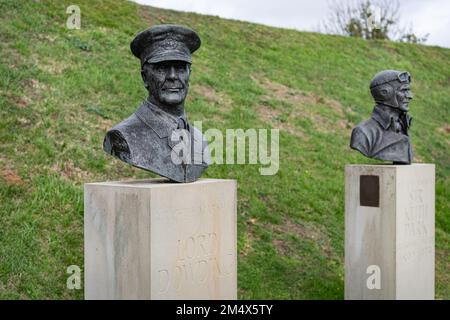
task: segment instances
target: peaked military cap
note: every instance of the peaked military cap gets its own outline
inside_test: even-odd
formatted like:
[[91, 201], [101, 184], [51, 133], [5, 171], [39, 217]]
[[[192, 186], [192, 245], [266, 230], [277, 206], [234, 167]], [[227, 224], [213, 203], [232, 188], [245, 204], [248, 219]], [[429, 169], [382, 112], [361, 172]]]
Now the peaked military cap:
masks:
[[157, 63], [163, 61], [178, 60], [192, 63], [191, 54], [199, 48], [201, 44], [201, 40], [196, 32], [186, 27], [179, 25], [163, 24], [165, 25], [156, 25], [139, 33], [130, 44], [131, 51], [135, 56], [141, 60], [141, 64], [147, 63]]

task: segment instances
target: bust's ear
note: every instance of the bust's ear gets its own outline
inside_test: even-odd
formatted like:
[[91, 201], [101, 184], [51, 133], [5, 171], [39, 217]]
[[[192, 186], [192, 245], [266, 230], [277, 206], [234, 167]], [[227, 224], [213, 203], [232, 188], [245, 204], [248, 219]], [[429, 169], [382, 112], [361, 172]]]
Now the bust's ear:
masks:
[[380, 90], [381, 95], [384, 97], [386, 97], [388, 94], [388, 90], [385, 88], [384, 88]]
[[141, 76], [144, 83], [144, 86], [148, 89], [147, 79], [146, 74], [144, 69], [144, 65], [141, 70]]

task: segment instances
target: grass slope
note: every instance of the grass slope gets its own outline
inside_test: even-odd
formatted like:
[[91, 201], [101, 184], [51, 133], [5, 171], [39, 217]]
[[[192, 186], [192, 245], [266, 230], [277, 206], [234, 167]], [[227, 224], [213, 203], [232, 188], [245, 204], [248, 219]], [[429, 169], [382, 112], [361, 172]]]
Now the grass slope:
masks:
[[342, 299], [344, 281], [343, 258], [344, 250], [343, 173], [345, 164], [370, 161], [348, 148], [351, 127], [369, 116], [373, 105], [368, 89], [369, 80], [379, 70], [389, 68], [410, 70], [414, 79], [412, 87], [416, 99], [411, 103], [411, 113], [415, 118], [411, 132], [417, 161], [437, 163], [436, 210], [436, 296], [441, 299], [450, 299], [449, 253], [450, 231], [450, 77], [450, 49], [388, 42], [362, 41], [355, 39], [278, 29], [249, 23], [141, 6], [127, 1], [109, 0], [97, 1], [77, 0], [82, 16], [82, 30], [66, 30], [66, 10], [72, 1], [32, 1], [0, 0], [0, 298], [54, 299], [83, 298], [82, 290], [66, 290], [66, 268], [70, 265], [83, 265], [83, 182], [148, 177], [148, 173], [135, 169], [104, 154], [101, 148], [105, 130], [132, 113], [146, 94], [139, 75], [139, 62], [130, 53], [129, 44], [136, 32], [154, 24], [175, 23], [188, 25], [200, 34], [203, 44], [194, 57], [187, 109], [191, 120], [204, 120], [204, 128], [280, 128], [280, 170], [276, 176], [261, 176], [256, 165], [216, 165], [207, 170], [207, 177], [238, 179], [238, 225], [238, 276], [239, 298], [314, 299]]

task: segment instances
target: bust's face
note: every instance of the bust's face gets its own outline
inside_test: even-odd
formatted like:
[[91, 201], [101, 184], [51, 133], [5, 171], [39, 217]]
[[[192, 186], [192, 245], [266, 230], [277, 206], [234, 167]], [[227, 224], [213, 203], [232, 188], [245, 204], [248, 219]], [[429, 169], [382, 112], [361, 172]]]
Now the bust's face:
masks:
[[190, 66], [187, 62], [181, 61], [163, 61], [158, 63], [146, 63], [143, 67], [142, 76], [150, 95], [154, 98], [155, 101], [167, 106], [176, 106], [183, 103], [188, 93], [190, 70]]
[[405, 112], [409, 111], [409, 105], [410, 99], [411, 101], [413, 97], [410, 90], [410, 85], [408, 84], [402, 84], [396, 91], [396, 97], [398, 104], [399, 109]]
[[409, 112], [409, 103], [414, 98], [410, 90], [410, 84], [397, 81], [393, 81], [388, 83], [381, 85], [374, 90], [372, 90], [372, 94], [376, 102], [389, 106], [396, 109], [399, 109], [404, 112]]

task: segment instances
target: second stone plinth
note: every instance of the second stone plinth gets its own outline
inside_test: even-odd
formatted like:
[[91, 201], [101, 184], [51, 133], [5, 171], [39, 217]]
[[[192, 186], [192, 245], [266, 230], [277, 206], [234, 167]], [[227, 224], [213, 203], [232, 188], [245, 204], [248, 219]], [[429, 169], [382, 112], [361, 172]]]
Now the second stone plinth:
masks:
[[435, 166], [431, 164], [415, 164], [411, 165], [346, 165], [345, 177], [345, 299], [434, 299], [435, 273]]

